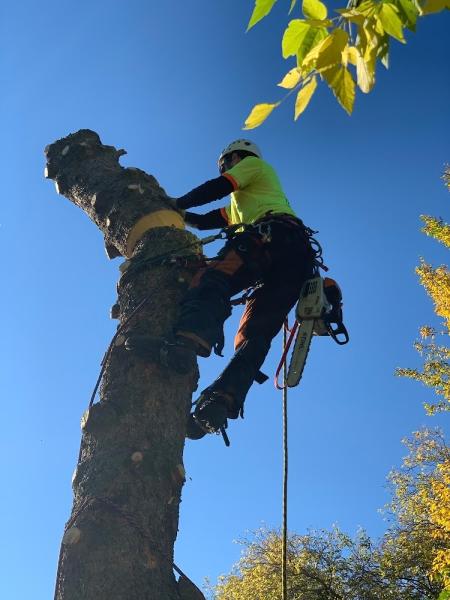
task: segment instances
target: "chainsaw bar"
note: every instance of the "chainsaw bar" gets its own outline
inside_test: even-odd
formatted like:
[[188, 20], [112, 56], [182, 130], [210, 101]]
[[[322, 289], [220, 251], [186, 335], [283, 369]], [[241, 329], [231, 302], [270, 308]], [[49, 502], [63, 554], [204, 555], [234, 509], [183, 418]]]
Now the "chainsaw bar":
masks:
[[294, 387], [299, 384], [306, 362], [312, 338], [314, 326], [314, 320], [310, 319], [301, 322], [294, 346], [287, 374], [286, 383], [288, 387]]

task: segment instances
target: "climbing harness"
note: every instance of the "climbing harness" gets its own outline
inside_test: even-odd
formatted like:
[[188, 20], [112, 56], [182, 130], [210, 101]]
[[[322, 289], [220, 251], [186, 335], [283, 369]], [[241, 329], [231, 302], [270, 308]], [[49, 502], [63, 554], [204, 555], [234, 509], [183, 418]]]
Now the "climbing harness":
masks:
[[282, 356], [275, 375], [275, 385], [277, 389], [283, 389], [278, 382], [279, 375], [282, 367], [286, 363], [287, 354], [294, 338], [297, 333], [286, 379], [282, 386], [294, 387], [299, 384], [305, 365], [313, 335], [322, 336], [329, 336], [339, 345], [343, 345], [349, 342], [349, 336], [346, 328], [342, 321], [342, 297], [339, 287], [335, 281], [328, 277], [322, 278], [319, 274], [306, 281], [302, 287], [299, 301], [296, 308], [296, 320], [289, 337], [284, 347]]
[[288, 215], [280, 215], [274, 214], [265, 217], [253, 224], [244, 226], [244, 230], [248, 231], [251, 230], [256, 231], [260, 236], [263, 243], [270, 243], [272, 238], [272, 225], [277, 224], [283, 224], [300, 229], [310, 245], [314, 269], [317, 273], [319, 268], [328, 272], [328, 267], [324, 264], [322, 255], [323, 251], [321, 245], [314, 236], [318, 231], [312, 229], [304, 224], [302, 220]]
[[205, 261], [205, 257], [197, 255], [188, 256], [177, 254], [194, 247], [203, 246], [221, 239], [226, 239], [235, 232], [237, 226], [226, 227], [221, 229], [218, 234], [208, 236], [195, 241], [175, 249], [156, 256], [131, 258], [127, 260], [119, 267], [122, 274], [121, 281], [145, 266], [150, 265], [176, 264], [191, 260], [195, 257]]
[[272, 239], [271, 223], [274, 221], [262, 221], [262, 222], [249, 226], [253, 229], [258, 233], [261, 238], [262, 243], [270, 243]]

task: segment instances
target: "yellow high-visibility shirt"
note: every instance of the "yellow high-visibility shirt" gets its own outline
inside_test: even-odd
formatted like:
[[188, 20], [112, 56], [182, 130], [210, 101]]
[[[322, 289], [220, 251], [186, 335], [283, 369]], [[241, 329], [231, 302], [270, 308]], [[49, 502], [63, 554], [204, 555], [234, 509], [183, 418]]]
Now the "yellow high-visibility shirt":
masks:
[[247, 156], [222, 175], [232, 183], [234, 190], [231, 195], [231, 204], [222, 210], [222, 215], [226, 210], [226, 215], [229, 225], [243, 223], [250, 224], [260, 219], [268, 213], [273, 214], [287, 214], [296, 216], [285, 195], [278, 177], [273, 167], [259, 157]]

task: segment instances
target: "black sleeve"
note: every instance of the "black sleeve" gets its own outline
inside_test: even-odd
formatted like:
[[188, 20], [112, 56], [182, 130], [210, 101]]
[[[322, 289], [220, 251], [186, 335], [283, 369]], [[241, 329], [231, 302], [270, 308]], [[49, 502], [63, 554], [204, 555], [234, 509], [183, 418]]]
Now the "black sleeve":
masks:
[[185, 220], [187, 224], [192, 226], [200, 230], [213, 229], [219, 229], [224, 227], [228, 224], [222, 213], [221, 209], [217, 209], [207, 213], [203, 215], [190, 212], [185, 212]]
[[227, 177], [220, 176], [220, 177], [210, 180], [177, 199], [177, 207], [181, 209], [188, 209], [193, 207], [200, 206], [229, 195], [234, 190], [233, 185]]

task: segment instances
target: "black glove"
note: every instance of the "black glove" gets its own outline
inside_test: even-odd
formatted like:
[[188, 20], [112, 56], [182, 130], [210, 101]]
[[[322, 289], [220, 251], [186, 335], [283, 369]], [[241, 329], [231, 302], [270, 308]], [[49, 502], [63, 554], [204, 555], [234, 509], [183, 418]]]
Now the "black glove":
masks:
[[187, 224], [191, 227], [196, 229], [200, 229], [198, 215], [194, 213], [190, 212], [184, 211], [184, 217], [183, 217], [186, 223]]
[[179, 213], [184, 220], [185, 217], [185, 210], [182, 209], [178, 207], [176, 198], [167, 197], [167, 203], [171, 209]]

